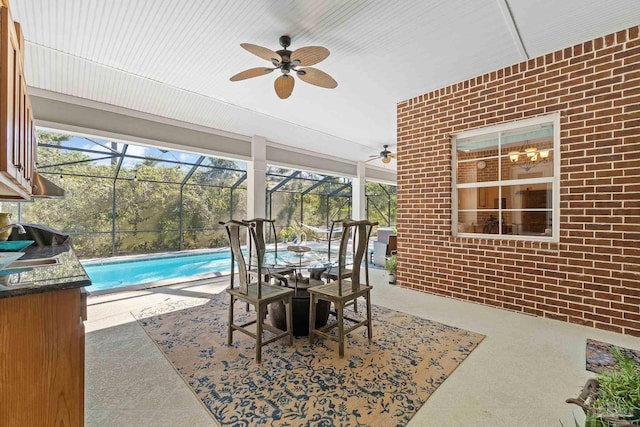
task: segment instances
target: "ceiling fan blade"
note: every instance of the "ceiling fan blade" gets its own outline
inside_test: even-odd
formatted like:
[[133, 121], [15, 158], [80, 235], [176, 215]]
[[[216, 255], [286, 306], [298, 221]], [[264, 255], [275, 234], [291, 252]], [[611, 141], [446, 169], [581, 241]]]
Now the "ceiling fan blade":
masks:
[[277, 94], [279, 98], [284, 99], [288, 98], [291, 94], [293, 90], [295, 83], [294, 78], [289, 75], [284, 74], [277, 78], [274, 83], [274, 87]]
[[297, 75], [298, 73], [299, 78], [307, 83], [326, 88], [333, 88], [337, 87], [337, 83], [331, 76], [324, 72], [318, 69], [309, 67], [298, 70]]
[[389, 153], [388, 156], [394, 158], [398, 157], [397, 156], [397, 153]]
[[299, 65], [303, 66], [307, 66], [314, 65], [322, 61], [328, 57], [330, 53], [328, 49], [320, 46], [307, 46], [295, 50], [291, 55], [291, 62], [299, 61]]
[[245, 70], [235, 75], [230, 78], [231, 81], [237, 81], [246, 79], [256, 77], [267, 74], [273, 71], [273, 69], [261, 67], [257, 68], [253, 68]]
[[240, 46], [251, 53], [270, 62], [275, 59], [279, 62], [283, 61], [282, 60], [281, 56], [277, 53], [269, 49], [256, 45], [248, 43], [241, 43]]

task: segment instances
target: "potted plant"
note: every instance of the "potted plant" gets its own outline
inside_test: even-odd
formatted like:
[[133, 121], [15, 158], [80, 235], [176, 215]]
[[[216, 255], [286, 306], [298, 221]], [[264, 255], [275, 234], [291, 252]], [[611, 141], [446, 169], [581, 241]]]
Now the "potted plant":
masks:
[[385, 268], [389, 273], [389, 284], [396, 284], [397, 261], [397, 256], [394, 254], [392, 255], [386, 259], [385, 264]]
[[596, 379], [589, 379], [577, 399], [567, 399], [567, 403], [572, 403], [582, 407], [586, 415], [585, 427], [620, 427], [640, 425], [640, 366], [631, 358], [615, 347], [612, 352], [617, 363], [610, 372], [598, 374]]

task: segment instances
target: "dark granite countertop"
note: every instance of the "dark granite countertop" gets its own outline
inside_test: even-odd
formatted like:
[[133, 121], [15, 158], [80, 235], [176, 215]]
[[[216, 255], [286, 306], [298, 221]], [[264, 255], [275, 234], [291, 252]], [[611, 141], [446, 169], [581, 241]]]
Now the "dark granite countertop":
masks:
[[69, 243], [57, 246], [31, 246], [21, 250], [26, 253], [18, 260], [41, 259], [56, 259], [56, 264], [31, 268], [5, 269], [0, 271], [0, 298], [4, 298], [65, 289], [90, 286], [91, 282]]

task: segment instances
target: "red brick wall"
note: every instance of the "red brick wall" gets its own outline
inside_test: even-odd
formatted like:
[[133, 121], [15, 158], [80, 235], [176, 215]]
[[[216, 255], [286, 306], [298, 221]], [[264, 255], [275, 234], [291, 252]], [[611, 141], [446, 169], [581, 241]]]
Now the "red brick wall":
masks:
[[[640, 27], [634, 27], [404, 101], [398, 105], [398, 284], [412, 289], [619, 332], [640, 337]], [[530, 242], [476, 238], [453, 238], [451, 234], [451, 133], [552, 113], [561, 113], [561, 219], [559, 243]]]

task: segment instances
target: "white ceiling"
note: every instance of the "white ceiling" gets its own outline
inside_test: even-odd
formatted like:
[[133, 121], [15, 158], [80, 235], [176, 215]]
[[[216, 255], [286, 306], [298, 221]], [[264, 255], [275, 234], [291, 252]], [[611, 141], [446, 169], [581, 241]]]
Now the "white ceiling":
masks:
[[[270, 141], [353, 160], [364, 160], [396, 140], [396, 102], [512, 64], [550, 52], [640, 23], [640, 0], [298, 0], [243, 0], [209, 1], [187, 0], [10, 0], [14, 20], [21, 22], [26, 41], [26, 77], [30, 86], [248, 136], [263, 135]], [[284, 34], [292, 36], [291, 50], [308, 45], [326, 46], [331, 52], [329, 58], [315, 66], [333, 76], [340, 86], [330, 91], [297, 80], [292, 97], [280, 100], [272, 89], [276, 73], [238, 82], [229, 82], [229, 77], [244, 69], [270, 65], [238, 46], [246, 42], [278, 50], [278, 37]]]

